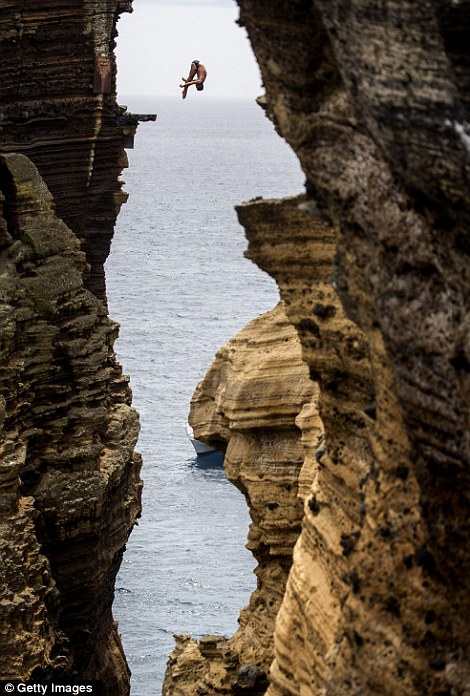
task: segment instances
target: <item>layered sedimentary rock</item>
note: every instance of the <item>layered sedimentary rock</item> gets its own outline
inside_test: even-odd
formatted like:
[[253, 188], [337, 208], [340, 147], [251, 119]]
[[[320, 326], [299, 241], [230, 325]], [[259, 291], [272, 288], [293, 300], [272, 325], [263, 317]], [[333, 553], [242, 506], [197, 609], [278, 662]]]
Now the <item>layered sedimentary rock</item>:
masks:
[[[469, 1], [425, 2], [318, 0], [312, 2], [239, 0], [241, 25], [245, 25], [262, 73], [266, 94], [259, 102], [298, 155], [307, 179], [305, 199], [274, 202], [258, 201], [239, 208], [239, 216], [248, 233], [250, 257], [277, 280], [289, 319], [297, 329], [311, 377], [319, 385], [318, 412], [306, 405], [296, 421], [306, 450], [305, 464], [299, 475], [299, 492], [305, 499], [304, 519], [274, 636], [275, 656], [270, 675], [269, 696], [388, 694], [460, 696], [470, 692], [470, 649], [466, 618], [470, 613], [467, 581], [470, 559], [468, 516], [469, 480], [469, 218], [470, 129], [469, 123]], [[320, 450], [315, 446], [319, 421], [325, 433]]]
[[3, 68], [0, 89], [0, 428], [1, 463], [0, 544], [1, 550], [0, 677], [49, 680], [62, 676], [103, 680], [105, 694], [129, 694], [129, 672], [111, 610], [115, 578], [128, 535], [140, 510], [140, 458], [134, 453], [139, 421], [131, 405], [131, 392], [112, 349], [119, 327], [107, 316], [103, 269], [119, 207], [125, 198], [118, 177], [126, 161], [123, 145], [131, 139], [137, 124], [116, 104], [113, 48], [118, 15], [131, 4], [109, 0], [84, 0], [79, 3], [8, 2], [0, 10], [0, 52]]
[[298, 475], [303, 459], [303, 449], [295, 419], [304, 404], [316, 403], [317, 387], [308, 377], [308, 368], [302, 360], [298, 336], [286, 318], [282, 302], [278, 307], [253, 321], [217, 353], [215, 360], [194, 394], [191, 406], [190, 421], [198, 438], [225, 448], [225, 470], [227, 476], [245, 495], [252, 520], [247, 545], [257, 560], [257, 587], [240, 617], [240, 628], [229, 641], [221, 636], [207, 637], [196, 643], [187, 636], [177, 636], [177, 647], [171, 658], [164, 687], [164, 694], [226, 693], [234, 691], [252, 694], [264, 693], [267, 686], [267, 674], [273, 658], [273, 640], [274, 622], [281, 603], [292, 558], [292, 549], [300, 530], [302, 506], [298, 497]]
[[[365, 469], [350, 500], [352, 530], [338, 528], [335, 542], [342, 540], [347, 569], [332, 575], [346, 584], [332, 592], [338, 603], [338, 623], [327, 640], [322, 639], [307, 670], [297, 667], [295, 641], [281, 630], [286, 621], [295, 622], [295, 612], [287, 600], [281, 619], [271, 693], [297, 693], [306, 688], [315, 693], [466, 693], [469, 685], [468, 636], [461, 617], [469, 611], [465, 581], [469, 559], [467, 515], [468, 495], [468, 353], [466, 342], [468, 315], [468, 150], [466, 128], [467, 94], [465, 44], [468, 3], [371, 3], [317, 2], [302, 10], [303, 22], [299, 22], [300, 5], [280, 2], [271, 7], [241, 1], [242, 15], [263, 71], [267, 101], [280, 130], [297, 152], [307, 175], [307, 193], [313, 214], [330, 218], [337, 227], [337, 255], [332, 276], [347, 313], [367, 337], [375, 389], [371, 423], [364, 429], [359, 408], [348, 416], [349, 433], [340, 426], [346, 415], [340, 401], [332, 403], [328, 370], [310, 353], [307, 357], [321, 386], [320, 406], [329, 456], [324, 468], [353, 470], [357, 462]], [[308, 557], [323, 556], [308, 529], [322, 530], [324, 514], [321, 503], [314, 521], [306, 517], [306, 531], [299, 542], [299, 570]], [[312, 619], [303, 624], [313, 645], [321, 632], [319, 622]], [[319, 341], [324, 340], [320, 321], [316, 320]], [[318, 487], [325, 473], [320, 470]]]
[[0, 10], [0, 57], [4, 66], [0, 91], [0, 149], [4, 152], [19, 152], [31, 158], [53, 195], [58, 215], [81, 240], [90, 268], [86, 278], [86, 286], [103, 300], [105, 296], [103, 264], [108, 255], [116, 216], [125, 198], [119, 176], [127, 161], [123, 145], [125, 138], [136, 128], [130, 123], [120, 123], [123, 110], [116, 102], [116, 69], [114, 52], [117, 21], [120, 13], [131, 10], [131, 3], [117, 0], [82, 0], [78, 3], [50, 0], [45, 8], [43, 1], [34, 0], [30, 2], [8, 2]]
[[[364, 664], [356, 668], [363, 673], [348, 682], [338, 668], [340, 655], [344, 651], [350, 672], [361, 654], [373, 653], [376, 661], [390, 653], [391, 637], [406, 630], [411, 636], [422, 629], [400, 611], [407, 602], [426, 614], [426, 599], [417, 591], [423, 579], [412, 558], [423, 549], [423, 536], [417, 509], [419, 504], [416, 483], [410, 470], [409, 447], [401, 428], [401, 416], [393, 396], [386, 354], [378, 335], [369, 343], [363, 331], [348, 317], [338, 295], [339, 271], [335, 271], [336, 231], [315, 216], [308, 218], [304, 198], [274, 202], [256, 202], [237, 209], [249, 240], [249, 255], [277, 279], [282, 296], [286, 297], [286, 312], [299, 333], [310, 374], [320, 383], [319, 414], [305, 408], [295, 422], [302, 429], [306, 455], [298, 486], [305, 501], [303, 531], [295, 550], [294, 563], [276, 628], [276, 658], [271, 671], [271, 693], [296, 693], [308, 688], [315, 694], [326, 688], [332, 693], [347, 693], [347, 689], [396, 690], [393, 680], [387, 685], [384, 671], [372, 662], [365, 675]], [[320, 417], [324, 434], [321, 449], [316, 448], [308, 434]], [[379, 465], [381, 457], [390, 457], [391, 471], [387, 475]], [[380, 498], [381, 491], [387, 491], [385, 504]], [[403, 573], [405, 556], [410, 567]], [[300, 259], [296, 252], [305, 249]], [[410, 650], [405, 657], [411, 662]]]
[[103, 303], [82, 286], [86, 261], [77, 238], [54, 213], [53, 199], [35, 167], [25, 156], [12, 154], [0, 156], [0, 188], [2, 192], [1, 315], [1, 396], [2, 458], [1, 479], [2, 595], [0, 671], [3, 677], [24, 679], [71, 675], [104, 680], [109, 693], [128, 693], [128, 672], [111, 612], [115, 577], [128, 534], [139, 511], [140, 488], [138, 456], [133, 454], [138, 432], [138, 417], [130, 405], [130, 391], [111, 350], [118, 328], [107, 316]]

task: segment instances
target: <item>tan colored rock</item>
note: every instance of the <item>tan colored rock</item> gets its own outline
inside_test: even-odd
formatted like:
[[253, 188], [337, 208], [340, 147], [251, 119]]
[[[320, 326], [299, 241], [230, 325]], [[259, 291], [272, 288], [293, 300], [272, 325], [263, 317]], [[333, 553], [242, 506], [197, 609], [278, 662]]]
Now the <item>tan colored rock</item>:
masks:
[[[316, 216], [305, 214], [305, 198], [276, 201], [256, 201], [237, 209], [249, 241], [248, 255], [277, 280], [289, 319], [299, 332], [303, 356], [320, 385], [319, 408], [307, 401], [296, 420], [305, 450], [305, 463], [297, 472], [299, 496], [305, 500], [305, 514], [284, 597], [276, 620], [274, 661], [271, 667], [268, 696], [294, 696], [308, 694], [387, 693], [422, 694], [424, 683], [431, 693], [439, 693], [450, 683], [458, 694], [464, 694], [468, 681], [464, 657], [444, 669], [446, 653], [451, 658], [442, 628], [449, 626], [446, 610], [451, 599], [440, 585], [426, 533], [420, 498], [420, 487], [390, 359], [351, 251], [346, 248], [338, 258], [339, 232]], [[207, 393], [197, 390], [203, 408], [199, 435], [215, 442], [228, 426], [225, 417], [225, 398], [233, 412], [231, 371], [213, 372]], [[207, 681], [199, 672], [189, 688], [209, 687], [207, 693], [238, 692], [239, 684]], [[262, 626], [256, 616], [256, 606], [250, 605], [241, 616], [253, 629], [249, 639], [255, 646], [260, 635], [270, 644]], [[245, 446], [232, 431], [229, 446], [228, 467]], [[224, 664], [232, 655], [222, 643], [217, 665]], [[451, 632], [463, 638], [463, 624], [457, 615]], [[209, 405], [212, 393], [220, 405], [214, 418]], [[284, 581], [271, 582], [268, 592], [274, 597]], [[259, 528], [270, 518], [260, 510]], [[249, 693], [264, 693], [262, 683], [257, 690]], [[243, 390], [242, 406], [249, 402]], [[181, 684], [189, 685], [180, 671]], [[259, 577], [265, 566], [260, 562]]]
[[[290, 319], [299, 327], [305, 357], [320, 383], [320, 409], [328, 449], [313, 480], [315, 502], [308, 508], [276, 634], [276, 654], [269, 696], [284, 694], [459, 694], [469, 694], [470, 652], [464, 617], [469, 614], [467, 581], [470, 562], [468, 523], [469, 468], [468, 391], [469, 372], [468, 329], [469, 302], [468, 259], [469, 198], [468, 49], [463, 49], [468, 2], [416, 3], [316, 0], [307, 7], [283, 0], [268, 4], [239, 0], [242, 18], [260, 66], [266, 90], [264, 104], [278, 129], [296, 151], [306, 175], [307, 206], [314, 219], [332, 220], [336, 228], [336, 246], [330, 274], [356, 337], [352, 344], [339, 332], [335, 341], [326, 321], [309, 322], [319, 289], [306, 287], [318, 270], [305, 265], [295, 278], [295, 266], [316, 253], [303, 235], [294, 236], [284, 214], [273, 215], [270, 231], [257, 210], [246, 211], [246, 223], [262, 244], [249, 254], [278, 280]], [[268, 241], [275, 229], [286, 249], [283, 261], [277, 248], [268, 253]], [[310, 612], [320, 592], [322, 601]], [[368, 382], [373, 388], [366, 401]]]
[[[287, 314], [300, 333], [304, 357], [320, 384], [320, 414], [306, 406], [295, 421], [302, 430], [306, 456], [299, 478], [301, 495], [305, 498], [304, 528], [294, 553], [294, 562], [276, 627], [276, 659], [272, 668], [270, 694], [297, 694], [307, 690], [341, 693], [347, 687], [337, 665], [341, 659], [351, 661], [359, 646], [364, 660], [376, 660], [368, 669], [368, 679], [387, 688], [383, 670], [373, 671], [388, 650], [393, 635], [396, 646], [403, 629], [403, 618], [397, 614], [394, 592], [399, 592], [401, 606], [408, 602], [424, 609], [425, 598], [417, 591], [421, 573], [411, 566], [406, 574], [400, 569], [404, 559], [422, 545], [422, 530], [417, 512], [417, 487], [411, 476], [409, 454], [393, 393], [386, 353], [377, 335], [371, 352], [363, 332], [346, 315], [332, 280], [335, 272], [336, 232], [325, 223], [304, 213], [304, 198], [255, 202], [238, 208], [240, 220], [245, 226], [249, 243], [248, 255], [275, 277], [287, 302]], [[378, 470], [378, 460], [391, 458], [394, 467], [388, 475]], [[299, 263], [293, 250], [304, 246], [303, 258], [310, 263]], [[393, 502], [381, 500], [377, 490], [388, 490]], [[319, 447], [315, 447], [317, 434], [322, 427], [325, 435]], [[375, 558], [388, 558], [384, 580], [384, 565], [376, 563]], [[279, 258], [281, 241], [285, 239], [283, 263]], [[369, 617], [380, 605], [379, 616]]]
[[283, 304], [251, 322], [225, 346], [219, 350], [204, 380], [198, 386], [191, 403], [190, 422], [198, 439], [214, 444], [223, 442], [226, 448], [225, 471], [228, 478], [245, 494], [252, 519], [247, 545], [257, 560], [257, 588], [240, 617], [240, 628], [231, 639], [206, 637], [197, 643], [187, 637], [183, 642], [179, 639], [170, 660], [163, 694], [225, 693], [239, 690], [253, 694], [264, 693], [267, 684], [266, 676], [273, 657], [273, 630], [292, 559], [292, 548], [299, 534], [302, 509], [298, 496], [297, 480], [303, 457], [300, 433], [295, 424], [296, 416], [305, 404], [315, 402], [317, 394], [316, 385], [309, 380], [307, 367], [302, 361], [299, 341], [296, 332], [286, 320]]

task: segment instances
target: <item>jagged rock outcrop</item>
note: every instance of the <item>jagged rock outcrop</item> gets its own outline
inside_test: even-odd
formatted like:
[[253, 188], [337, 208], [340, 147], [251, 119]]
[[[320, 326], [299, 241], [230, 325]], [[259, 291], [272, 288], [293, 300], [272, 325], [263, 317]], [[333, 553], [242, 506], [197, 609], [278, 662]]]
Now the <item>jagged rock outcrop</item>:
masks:
[[[298, 156], [306, 176], [306, 200], [252, 203], [238, 209], [250, 243], [249, 256], [277, 280], [289, 319], [297, 328], [311, 376], [319, 384], [319, 415], [305, 407], [297, 419], [307, 451], [298, 489], [305, 498], [305, 515], [275, 632], [275, 658], [271, 670], [268, 696], [387, 694], [459, 696], [470, 694], [470, 649], [466, 619], [470, 611], [466, 582], [470, 561], [468, 517], [470, 352], [469, 343], [469, 177], [470, 169], [468, 0], [443, 0], [425, 3], [330, 0], [257, 2], [240, 0], [240, 24], [245, 26], [262, 73], [267, 95], [259, 101]], [[322, 449], [312, 454], [319, 416], [325, 433]]]
[[[195, 397], [194, 424], [198, 436], [227, 445], [226, 472], [247, 496], [254, 517], [248, 542], [258, 561], [258, 587], [233, 639], [180, 637], [165, 683], [165, 694], [267, 693], [271, 696], [382, 694], [465, 696], [470, 692], [469, 599], [466, 583], [470, 562], [468, 517], [470, 356], [469, 329], [469, 1], [356, 0], [239, 0], [241, 16], [259, 63], [267, 93], [262, 101], [279, 132], [297, 153], [307, 178], [306, 199], [253, 203], [238, 210], [249, 237], [251, 258], [277, 279], [288, 317], [302, 341], [303, 365], [294, 332], [278, 314], [258, 321], [254, 332], [230, 345]], [[0, 129], [2, 213], [0, 218], [2, 437], [0, 532], [2, 536], [1, 671], [11, 677], [67, 675], [102, 678], [110, 695], [128, 693], [128, 674], [111, 611], [114, 578], [127, 535], [139, 510], [138, 458], [133, 452], [138, 425], [112, 346], [117, 328], [106, 316], [103, 263], [108, 253], [115, 217], [124, 198], [118, 176], [126, 161], [122, 144], [132, 138], [135, 123], [125, 119], [115, 100], [114, 37], [118, 15], [132, 6], [118, 0], [84, 0], [80, 4], [6, 3], [0, 12], [1, 98]], [[275, 324], [276, 342], [263, 333], [271, 321]]]
[[257, 587], [239, 618], [240, 628], [232, 638], [209, 636], [197, 642], [184, 635], [177, 637], [177, 646], [170, 660], [163, 693], [183, 695], [206, 693], [213, 694], [235, 691], [254, 695], [264, 693], [267, 686], [267, 674], [273, 658], [273, 633], [275, 619], [281, 603], [292, 558], [292, 549], [300, 530], [302, 506], [298, 497], [297, 479], [303, 459], [303, 449], [295, 419], [304, 404], [316, 404], [317, 387], [308, 377], [308, 368], [302, 360], [298, 336], [286, 318], [282, 302], [273, 310], [254, 320], [218, 352], [206, 376], [196, 390], [191, 404], [190, 421], [198, 438], [225, 447], [225, 471], [227, 476], [245, 495], [252, 520], [247, 545], [257, 560]]
[[134, 451], [139, 427], [137, 414], [131, 407], [131, 392], [112, 349], [119, 328], [107, 315], [103, 268], [120, 204], [126, 199], [118, 177], [127, 160], [123, 146], [131, 141], [139, 118], [127, 118], [116, 102], [113, 46], [119, 13], [131, 9], [131, 3], [112, 0], [88, 0], [75, 4], [55, 2], [5, 2], [0, 11], [0, 53], [2, 60], [0, 123], [0, 484], [2, 492], [0, 507], [1, 600], [0, 607], [0, 677], [49, 680], [59, 677], [102, 680], [104, 694], [123, 696], [129, 693], [129, 672], [111, 610], [115, 578], [128, 535], [140, 511], [140, 458]]
[[2, 232], [0, 313], [1, 319], [1, 423], [2, 427], [1, 504], [2, 605], [0, 619], [0, 674], [8, 678], [49, 678], [60, 675], [103, 680], [108, 694], [128, 694], [128, 671], [111, 612], [115, 578], [129, 531], [140, 509], [139, 457], [133, 453], [138, 433], [138, 417], [130, 405], [130, 390], [111, 349], [118, 329], [108, 317], [102, 302], [82, 286], [86, 259], [75, 236], [55, 214], [52, 197], [33, 164], [24, 155], [0, 155], [1, 225]]

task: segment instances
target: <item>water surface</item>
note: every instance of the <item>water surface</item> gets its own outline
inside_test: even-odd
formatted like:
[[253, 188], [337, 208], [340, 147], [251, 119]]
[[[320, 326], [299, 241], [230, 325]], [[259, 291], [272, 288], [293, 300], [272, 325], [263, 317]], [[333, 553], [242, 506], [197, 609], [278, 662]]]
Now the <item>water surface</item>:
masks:
[[243, 496], [225, 479], [221, 466], [199, 463], [184, 430], [192, 392], [210, 364], [217, 349], [254, 317], [274, 306], [279, 298], [275, 283], [242, 255], [247, 245], [233, 206], [257, 196], [273, 198], [300, 193], [304, 179], [296, 159], [255, 103], [243, 101], [215, 101], [194, 93], [186, 98], [119, 98], [135, 113], [158, 113], [157, 122], [141, 124], [123, 176], [130, 196], [120, 215], [106, 269], [110, 316], [122, 325], [116, 350], [126, 373], [130, 375], [135, 407], [141, 415], [141, 432], [138, 449], [143, 454], [144, 513], [130, 538], [118, 580], [114, 610], [132, 673], [132, 696], [153, 696], [160, 693], [165, 664], [174, 644], [172, 633], [187, 632], [197, 636], [216, 633], [230, 635], [237, 629], [237, 617], [255, 585], [253, 557], [245, 548], [249, 517]]

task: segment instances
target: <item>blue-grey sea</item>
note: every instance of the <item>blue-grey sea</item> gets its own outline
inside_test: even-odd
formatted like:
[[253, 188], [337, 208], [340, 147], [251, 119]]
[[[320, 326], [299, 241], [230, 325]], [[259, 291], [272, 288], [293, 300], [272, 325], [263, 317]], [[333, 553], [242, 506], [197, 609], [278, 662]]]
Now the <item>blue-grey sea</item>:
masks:
[[250, 320], [275, 305], [279, 296], [274, 282], [243, 256], [246, 245], [243, 229], [239, 226], [233, 206], [254, 197], [275, 198], [302, 192], [304, 179], [296, 158], [254, 101], [216, 101], [193, 91], [184, 102], [179, 96], [163, 98], [119, 97], [135, 113], [158, 113], [157, 122], [140, 124], [133, 150], [128, 150], [129, 166], [122, 176], [129, 199], [120, 214], [106, 270], [110, 315], [122, 325], [116, 351], [126, 374], [130, 374], [134, 406], [140, 412], [141, 432], [138, 449], [143, 455], [143, 513], [130, 538], [118, 578], [114, 610], [132, 673], [132, 696], [154, 696], [160, 692], [166, 662], [174, 643], [173, 632], [188, 632], [197, 637], [206, 634], [231, 634], [237, 629], [237, 617], [255, 586], [254, 559], [245, 547], [249, 518], [243, 495], [225, 480], [221, 464], [197, 458], [184, 430], [191, 396], [218, 349]]

